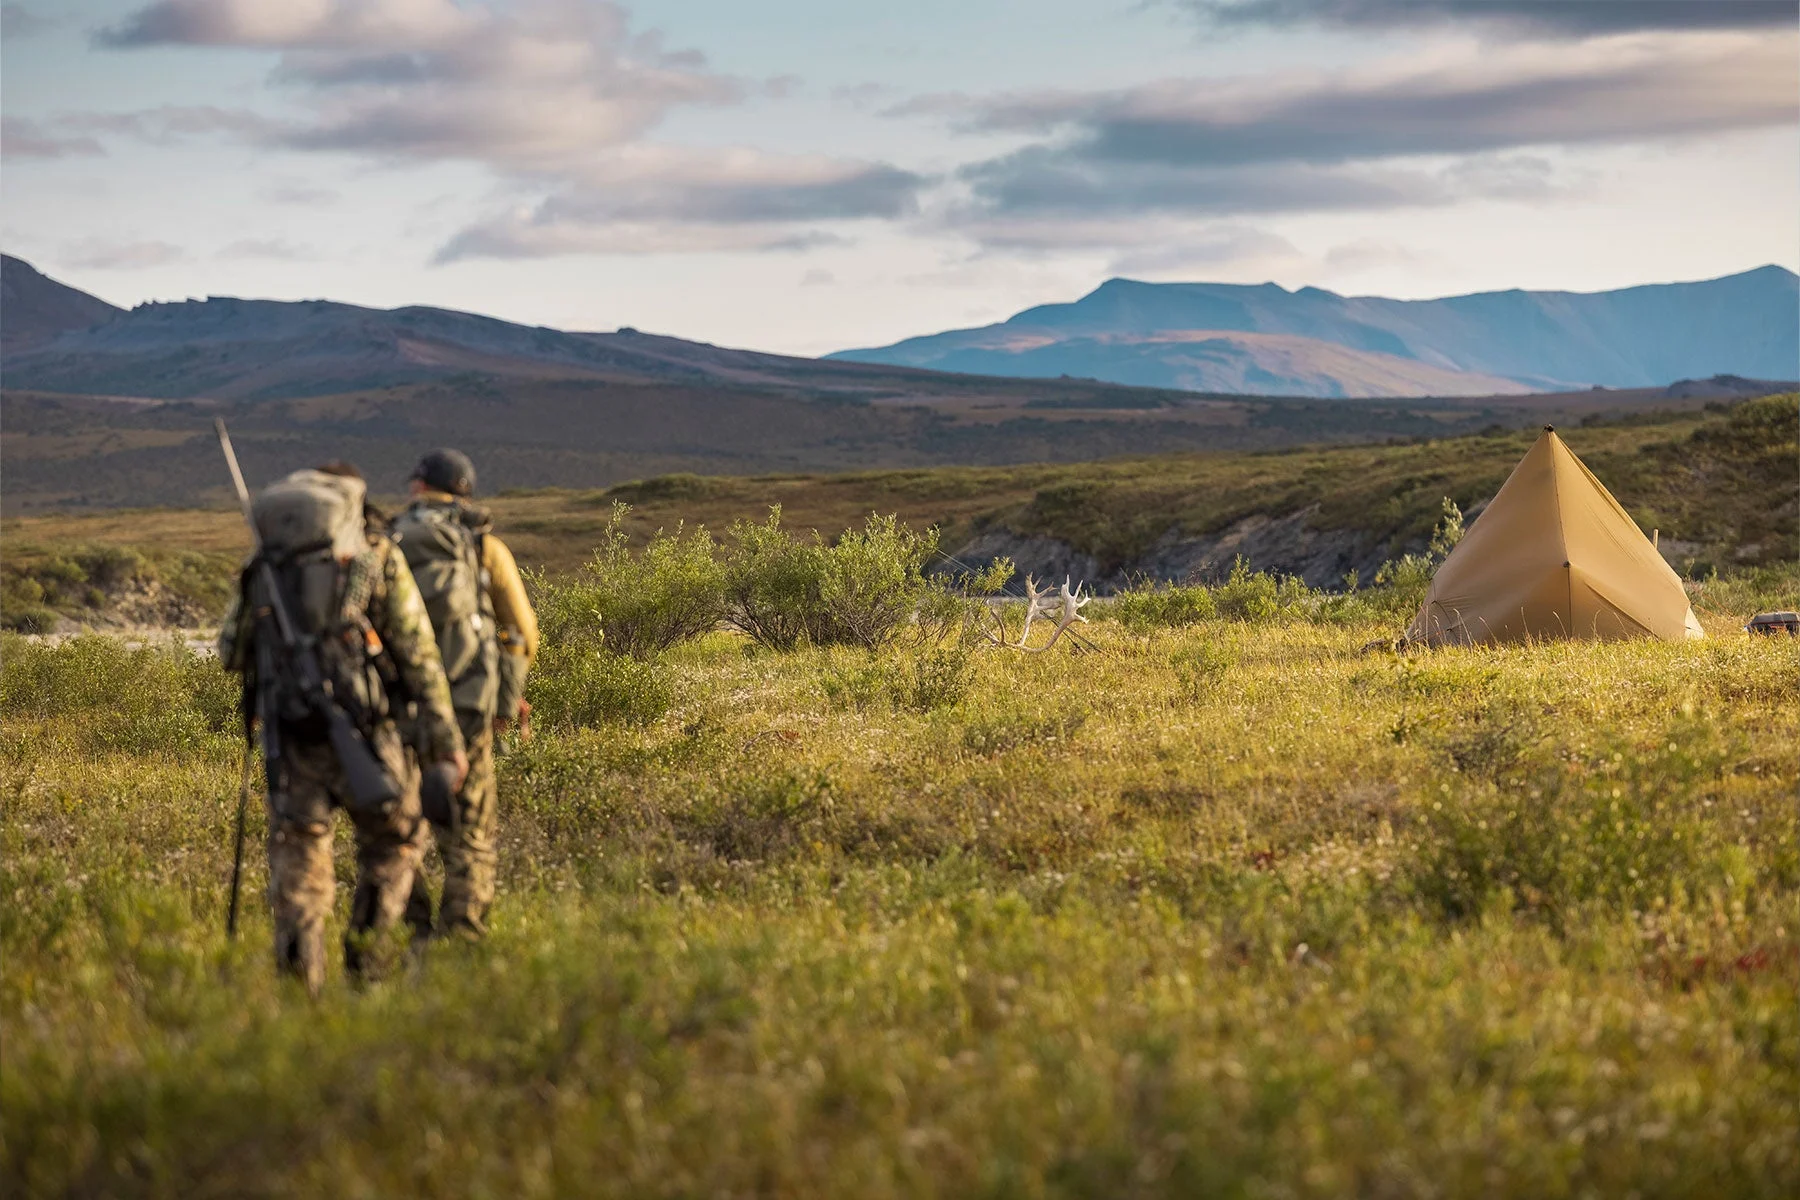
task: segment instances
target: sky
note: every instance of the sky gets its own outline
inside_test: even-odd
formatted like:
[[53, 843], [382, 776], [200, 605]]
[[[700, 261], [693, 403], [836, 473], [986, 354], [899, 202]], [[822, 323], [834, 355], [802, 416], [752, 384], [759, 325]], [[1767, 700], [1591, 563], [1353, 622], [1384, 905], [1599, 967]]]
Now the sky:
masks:
[[826, 0], [21, 0], [0, 9], [0, 245], [55, 277], [121, 305], [213, 295], [437, 305], [570, 329], [634, 328], [730, 345], [810, 355], [1000, 320], [1029, 305], [1075, 299], [1110, 277], [1261, 283], [1413, 298], [1517, 287], [1587, 291], [1800, 264], [1800, 0], [913, 0], [902, 6]]

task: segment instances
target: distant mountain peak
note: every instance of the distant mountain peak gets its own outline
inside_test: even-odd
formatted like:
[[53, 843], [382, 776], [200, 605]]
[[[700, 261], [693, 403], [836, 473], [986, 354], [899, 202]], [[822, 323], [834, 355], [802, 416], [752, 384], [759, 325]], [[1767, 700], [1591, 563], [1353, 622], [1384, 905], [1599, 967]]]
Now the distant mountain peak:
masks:
[[[1718, 279], [1634, 287], [1594, 293], [1528, 291], [1519, 288], [1422, 300], [1352, 297], [1309, 286], [1291, 292], [1278, 284], [1160, 283], [1113, 277], [1073, 302], [1033, 306], [994, 326], [915, 337], [886, 347], [839, 352], [847, 360], [1019, 377], [1075, 376], [1142, 386], [1318, 395], [1411, 393], [1352, 389], [1458, 386], [1475, 395], [1498, 379], [1533, 388], [1643, 388], [1726, 373], [1769, 380], [1800, 377], [1800, 275], [1771, 264]], [[1342, 349], [1420, 364], [1438, 374], [1410, 373], [1395, 364], [1343, 358]], [[1235, 357], [1219, 349], [1209, 363], [1202, 333], [1235, 340]], [[1280, 335], [1286, 342], [1257, 342], [1257, 335]]]
[[47, 343], [68, 332], [82, 330], [110, 321], [125, 312], [105, 301], [46, 276], [25, 260], [9, 255], [0, 255], [0, 351], [11, 353]]

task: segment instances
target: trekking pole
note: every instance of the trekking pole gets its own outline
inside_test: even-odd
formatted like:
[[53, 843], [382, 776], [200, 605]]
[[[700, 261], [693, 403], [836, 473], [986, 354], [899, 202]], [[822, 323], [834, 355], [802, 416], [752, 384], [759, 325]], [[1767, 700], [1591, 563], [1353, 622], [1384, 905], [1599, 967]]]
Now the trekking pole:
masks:
[[234, 856], [231, 880], [227, 924], [228, 940], [235, 940], [238, 920], [246, 823], [246, 813], [251, 783], [251, 761], [252, 747], [247, 738], [243, 754], [239, 794], [236, 814]]
[[[245, 713], [245, 748], [242, 760], [239, 795], [235, 823], [234, 855], [227, 920], [228, 939], [235, 940], [240, 901], [242, 861], [251, 770], [250, 713]], [[255, 528], [248, 491], [223, 419], [215, 418], [215, 430], [233, 482], [235, 492], [254, 539]]]

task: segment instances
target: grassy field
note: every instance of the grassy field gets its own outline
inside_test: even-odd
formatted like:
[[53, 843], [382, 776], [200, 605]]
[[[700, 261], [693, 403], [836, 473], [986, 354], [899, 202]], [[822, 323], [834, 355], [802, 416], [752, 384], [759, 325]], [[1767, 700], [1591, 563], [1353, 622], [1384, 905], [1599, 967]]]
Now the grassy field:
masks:
[[1714, 587], [1705, 643], [1555, 644], [1398, 657], [1357, 653], [1390, 623], [1320, 618], [1318, 606], [1141, 632], [1102, 617], [1085, 630], [1104, 653], [1031, 655], [951, 644], [766, 651], [733, 634], [709, 633], [631, 668], [659, 700], [580, 715], [553, 660], [533, 684], [544, 718], [536, 740], [501, 762], [502, 888], [490, 943], [433, 952], [406, 976], [357, 992], [334, 976], [317, 1004], [273, 977], [260, 905], [235, 946], [222, 933], [237, 752], [231, 685], [206, 660], [89, 637], [51, 648], [7, 637], [0, 691], [1, 1182], [7, 1195], [156, 1196], [1788, 1196], [1800, 1188], [1800, 762], [1800, 656], [1793, 641], [1749, 639], [1733, 623], [1794, 591], [1792, 568]]
[[[1491, 497], [1532, 442], [1536, 431], [1495, 433], [1384, 446], [1328, 447], [1270, 453], [1188, 454], [1071, 465], [947, 468], [841, 474], [740, 477], [669, 475], [587, 492], [552, 489], [506, 493], [489, 500], [498, 529], [525, 564], [560, 573], [584, 563], [621, 500], [632, 507], [626, 526], [637, 542], [680, 522], [722, 531], [737, 519], [759, 519], [778, 503], [788, 525], [834, 535], [875, 511], [895, 514], [914, 527], [937, 526], [944, 549], [953, 551], [978, 530], [997, 527], [1060, 539], [1109, 568], [1130, 560], [1170, 530], [1210, 533], [1253, 513], [1281, 516], [1313, 508], [1313, 527], [1349, 531], [1392, 556], [1423, 545], [1447, 496], [1467, 510]], [[1686, 548], [1677, 565], [1699, 577], [1718, 567], [1789, 560], [1800, 537], [1800, 494], [1794, 478], [1800, 423], [1795, 397], [1787, 395], [1686, 413], [1654, 413], [1569, 428], [1564, 435], [1644, 527]], [[190, 614], [189, 624], [217, 611], [247, 542], [240, 517], [231, 510], [131, 509], [6, 518], [0, 525], [7, 551], [0, 565], [0, 607], [15, 628], [21, 613], [57, 613], [78, 621], [93, 619], [124, 582], [138, 611]]]
[[[1800, 643], [1744, 636], [1745, 617], [1796, 601], [1793, 400], [1570, 431], [1569, 440], [1643, 522], [1738, 567], [1691, 584], [1706, 642], [1549, 645], [1394, 656], [1361, 648], [1399, 631], [1423, 581], [1330, 596], [1263, 576], [1095, 603], [1083, 632], [1101, 652], [1026, 654], [841, 609], [894, 587], [924, 606], [960, 603], [918, 575], [930, 541], [890, 528], [836, 541], [664, 538], [638, 559], [624, 550], [679, 522], [721, 531], [780, 502], [793, 529], [839, 532], [875, 508], [956, 532], [999, 521], [1096, 549], [1130, 547], [1146, 519], [1195, 528], [1285, 506], [1406, 543], [1429, 531], [1446, 494], [1467, 505], [1489, 494], [1529, 441], [1513, 433], [1400, 446], [1041, 467], [734, 479], [670, 476], [593, 493], [533, 492], [497, 498], [500, 525], [532, 564], [549, 640], [531, 689], [538, 736], [501, 762], [501, 895], [488, 944], [437, 948], [401, 976], [359, 991], [335, 973], [318, 1003], [272, 975], [258, 813], [252, 818], [247, 932], [233, 945], [223, 933], [238, 758], [234, 685], [206, 658], [90, 636], [51, 646], [0, 634], [0, 1187], [7, 1196], [358, 1196], [1788, 1196], [1800, 1186]], [[78, 613], [125, 591], [149, 618], [208, 611], [242, 548], [234, 514], [162, 509], [7, 521], [6, 599]], [[755, 641], [714, 624], [749, 603], [840, 608], [817, 635], [876, 647]], [[580, 572], [618, 500], [633, 505], [625, 540]], [[856, 570], [883, 588], [839, 587]]]

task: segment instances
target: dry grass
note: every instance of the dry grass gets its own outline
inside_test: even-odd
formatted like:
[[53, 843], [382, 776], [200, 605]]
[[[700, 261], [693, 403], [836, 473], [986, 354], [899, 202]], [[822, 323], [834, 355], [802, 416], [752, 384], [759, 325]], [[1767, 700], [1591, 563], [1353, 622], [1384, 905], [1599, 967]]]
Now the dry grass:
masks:
[[[238, 947], [221, 936], [235, 748], [220, 683], [205, 664], [92, 640], [51, 650], [7, 642], [0, 751], [2, 1162], [9, 1195], [696, 1195], [1783, 1196], [1800, 1186], [1800, 939], [1799, 660], [1794, 643], [1733, 636], [1722, 618], [1705, 644], [1560, 644], [1400, 658], [1355, 653], [1377, 628], [1216, 621], [1144, 636], [1098, 622], [1099, 657], [974, 652], [961, 693], [910, 703], [915, 651], [750, 653], [742, 639], [716, 634], [679, 646], [656, 667], [674, 705], [649, 722], [555, 726], [502, 764], [502, 893], [492, 942], [361, 994], [334, 980], [316, 1006], [272, 979], [258, 907]], [[850, 704], [843, 680], [874, 679]]]

